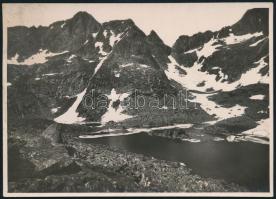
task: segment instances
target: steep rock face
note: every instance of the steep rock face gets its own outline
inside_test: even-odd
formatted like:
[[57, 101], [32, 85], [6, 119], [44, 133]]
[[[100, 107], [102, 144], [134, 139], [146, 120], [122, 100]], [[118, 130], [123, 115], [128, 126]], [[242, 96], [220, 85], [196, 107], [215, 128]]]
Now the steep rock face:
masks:
[[[148, 34], [146, 41], [147, 39], [148, 44], [149, 44], [151, 49], [152, 55], [154, 58], [162, 68], [165, 66], [165, 69], [169, 59], [166, 57], [169, 56], [171, 52], [171, 48], [168, 46], [166, 46], [154, 30], [152, 30], [149, 35]], [[166, 55], [168, 56], [165, 56]]]
[[[158, 62], [162, 62], [167, 56], [167, 53], [160, 54], [155, 59], [151, 47], [155, 46], [155, 50], [159, 49], [164, 50], [165, 45], [160, 48], [158, 45], [159, 43], [155, 44], [152, 42], [149, 44], [146, 36], [138, 27], [134, 26], [123, 31], [125, 32], [117, 33], [121, 35], [116, 42], [113, 43], [112, 48], [109, 40], [109, 44], [112, 49], [106, 52], [103, 47], [103, 52], [104, 56], [99, 60], [104, 60], [101, 65], [98, 64], [99, 69], [96, 72], [91, 84], [94, 85], [101, 84], [104, 82], [98, 81], [101, 79], [105, 79], [105, 81], [103, 87], [111, 86], [109, 89], [116, 87], [122, 87], [127, 86], [134, 89], [138, 89], [145, 90], [150, 89], [150, 87], [142, 86], [145, 82], [139, 80], [139, 78], [146, 79], [151, 80], [148, 78], [155, 78], [154, 76], [150, 77], [146, 77], [148, 76], [152, 70], [157, 75], [165, 77], [164, 73], [161, 68], [165, 66], [165, 64], [159, 66]], [[109, 29], [109, 32], [114, 32], [116, 35], [115, 31]], [[131, 72], [135, 77], [134, 79], [131, 74]], [[112, 27], [113, 23], [112, 21], [110, 27]], [[131, 82], [135, 81], [135, 84], [131, 83]], [[109, 23], [104, 25], [109, 26]], [[146, 76], [141, 75], [145, 74]], [[115, 85], [120, 84], [117, 86]], [[170, 83], [166, 82], [168, 84]]]
[[[18, 79], [11, 88], [8, 89], [8, 111], [9, 119], [13, 120], [27, 118], [34, 118], [53, 119], [52, 115], [49, 108], [48, 103], [50, 99], [46, 97], [47, 98], [44, 98], [37, 93], [33, 92], [31, 85], [30, 87], [30, 82], [29, 80], [30, 76], [26, 75], [19, 77]], [[50, 91], [50, 88], [47, 88], [47, 91]]]

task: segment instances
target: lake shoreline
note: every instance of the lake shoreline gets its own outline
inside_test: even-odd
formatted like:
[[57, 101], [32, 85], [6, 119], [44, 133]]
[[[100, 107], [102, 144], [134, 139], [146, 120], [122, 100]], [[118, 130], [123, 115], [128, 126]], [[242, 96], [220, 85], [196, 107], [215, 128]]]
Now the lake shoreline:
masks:
[[245, 192], [249, 190], [234, 183], [228, 183], [223, 180], [208, 178], [204, 178], [191, 173], [191, 169], [187, 167], [184, 163], [161, 160], [149, 156], [141, 155], [120, 149], [116, 149], [100, 144], [90, 144], [82, 142], [77, 136], [81, 134], [81, 132], [73, 128], [63, 125], [54, 123], [40, 127], [26, 127], [25, 125], [18, 127], [13, 127], [12, 132], [9, 132], [9, 151], [16, 149], [20, 158], [32, 165], [29, 171], [24, 170], [25, 168], [20, 165], [20, 161], [13, 163], [14, 167], [10, 169], [10, 173], [15, 171], [25, 175], [15, 179], [9, 181], [9, 192], [54, 192], [58, 191], [67, 192], [126, 192], [226, 192]]

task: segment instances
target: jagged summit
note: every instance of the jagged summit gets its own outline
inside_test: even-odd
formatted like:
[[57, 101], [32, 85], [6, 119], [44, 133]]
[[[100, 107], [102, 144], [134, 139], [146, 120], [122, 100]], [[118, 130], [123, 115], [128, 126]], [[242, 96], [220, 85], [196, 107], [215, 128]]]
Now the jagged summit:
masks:
[[[65, 23], [67, 23], [73, 26], [87, 26], [86, 29], [91, 30], [95, 30], [95, 31], [99, 29], [101, 25], [92, 15], [86, 12], [82, 11], [77, 13], [76, 13], [72, 18], [65, 21]], [[77, 27], [72, 27], [75, 28]], [[84, 28], [86, 27], [81, 27]], [[65, 25], [66, 27], [66, 24]]]
[[161, 39], [157, 33], [153, 30], [151, 30], [150, 35], [149, 33], [148, 38], [152, 41], [158, 42], [159, 43], [163, 43], [162, 39]]
[[268, 35], [268, 15], [269, 11], [268, 8], [255, 8], [247, 11], [239, 21], [232, 26], [233, 31], [237, 33], [236, 34], [240, 35], [248, 33], [251, 33], [263, 31], [264, 35]]
[[159, 37], [157, 33], [153, 30], [151, 30], [148, 36], [155, 36]]

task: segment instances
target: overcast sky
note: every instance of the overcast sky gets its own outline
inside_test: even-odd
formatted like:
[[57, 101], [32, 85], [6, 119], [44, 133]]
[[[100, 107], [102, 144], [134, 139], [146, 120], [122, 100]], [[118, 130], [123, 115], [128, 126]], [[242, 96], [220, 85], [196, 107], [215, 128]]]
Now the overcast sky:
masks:
[[7, 26], [26, 25], [24, 26], [41, 25], [46, 26], [56, 21], [70, 18], [79, 11], [86, 11], [92, 15], [101, 23], [116, 19], [123, 19], [132, 18], [136, 25], [140, 28], [147, 34], [152, 30], [156, 31], [164, 42], [171, 46], [180, 35], [191, 35], [201, 31], [212, 30], [218, 30], [224, 26], [233, 24], [240, 19], [245, 12], [250, 8], [263, 7], [268, 7], [270, 4], [260, 3], [211, 3], [207, 4], [197, 3], [193, 4], [191, 3], [173, 4], [169, 3], [163, 4], [158, 4], [14, 4], [4, 5], [4, 20], [6, 19]]

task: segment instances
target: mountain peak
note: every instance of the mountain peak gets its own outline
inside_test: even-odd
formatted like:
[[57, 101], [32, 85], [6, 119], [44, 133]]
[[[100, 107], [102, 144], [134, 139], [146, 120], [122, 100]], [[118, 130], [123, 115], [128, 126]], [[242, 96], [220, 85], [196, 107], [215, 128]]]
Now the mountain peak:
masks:
[[240, 20], [232, 26], [233, 31], [236, 33], [241, 35], [242, 34], [253, 33], [263, 31], [263, 32], [266, 36], [268, 33], [268, 15], [269, 11], [268, 8], [254, 8], [252, 9], [246, 11], [246, 12]]
[[154, 30], [151, 30], [150, 34], [147, 36], [150, 41], [153, 41], [158, 43], [162, 43], [163, 45], [163, 41], [162, 40]]
[[73, 17], [63, 21], [57, 21], [49, 25], [49, 27], [58, 25], [59, 27], [62, 24], [66, 23], [72, 25], [79, 24], [83, 24], [85, 26], [91, 26], [99, 27], [100, 25], [100, 23], [90, 14], [84, 11], [78, 11]]
[[94, 25], [99, 26], [100, 24], [92, 15], [84, 11], [79, 11], [81, 12], [77, 12], [71, 19], [68, 20], [70, 21], [74, 24], [75, 23], [82, 23], [86, 25], [96, 24]]
[[253, 16], [259, 18], [264, 18], [268, 16], [268, 8], [255, 8], [247, 10], [243, 17], [243, 18], [246, 17], [251, 17]]
[[80, 11], [76, 13], [73, 17], [73, 19], [84, 18], [92, 18], [94, 17], [85, 11]]
[[150, 34], [147, 36], [159, 37], [155, 31], [153, 30], [151, 30]]

